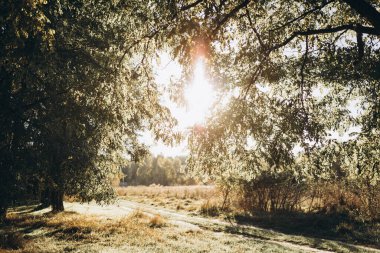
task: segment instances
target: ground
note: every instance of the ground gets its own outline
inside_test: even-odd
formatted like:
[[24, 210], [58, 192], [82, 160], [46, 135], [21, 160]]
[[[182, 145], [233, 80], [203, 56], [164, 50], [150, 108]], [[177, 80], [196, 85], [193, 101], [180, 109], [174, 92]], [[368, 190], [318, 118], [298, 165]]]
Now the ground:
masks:
[[[208, 199], [214, 193], [212, 188], [199, 189], [190, 187], [178, 189], [162, 188], [156, 191], [149, 188], [138, 189], [130, 188], [131, 196], [124, 191], [124, 198], [120, 198], [114, 203], [107, 206], [100, 206], [94, 203], [81, 204], [76, 202], [65, 202], [66, 212], [53, 215], [48, 208], [36, 211], [30, 210], [34, 206], [19, 207], [8, 214], [8, 223], [1, 227], [1, 244], [3, 248], [0, 252], [380, 252], [380, 250], [338, 241], [283, 233], [270, 229], [259, 228], [251, 225], [241, 225], [232, 220], [224, 219], [220, 217], [207, 217], [199, 215], [203, 203], [212, 200]], [[150, 204], [147, 196], [155, 191], [157, 198], [152, 198]], [[167, 203], [160, 205], [156, 201], [162, 201], [166, 195]], [[198, 211], [194, 210], [196, 203], [200, 204]], [[144, 203], [135, 202], [140, 193], [139, 201]], [[190, 206], [192, 211], [187, 210], [185, 206]], [[185, 208], [176, 208], [179, 204]], [[174, 196], [169, 200], [169, 194]]]

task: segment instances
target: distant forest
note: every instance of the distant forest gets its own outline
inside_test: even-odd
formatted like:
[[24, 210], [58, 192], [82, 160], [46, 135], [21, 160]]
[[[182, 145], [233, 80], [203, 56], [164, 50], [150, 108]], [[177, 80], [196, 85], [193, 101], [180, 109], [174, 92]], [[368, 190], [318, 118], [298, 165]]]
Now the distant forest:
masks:
[[120, 186], [135, 185], [146, 185], [157, 184], [166, 186], [171, 185], [193, 185], [198, 183], [199, 181], [196, 177], [191, 175], [191, 174], [186, 167], [186, 156], [170, 157], [166, 157], [159, 155], [158, 156], [148, 155], [145, 159], [138, 163], [133, 162], [126, 166], [122, 167], [122, 172], [123, 174], [120, 181]]

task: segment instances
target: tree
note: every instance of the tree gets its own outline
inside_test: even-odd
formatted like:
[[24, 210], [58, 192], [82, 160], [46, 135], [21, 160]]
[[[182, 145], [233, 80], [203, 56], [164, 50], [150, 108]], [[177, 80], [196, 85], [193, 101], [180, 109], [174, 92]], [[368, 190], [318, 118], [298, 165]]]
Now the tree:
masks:
[[[1, 177], [2, 195], [6, 196], [20, 185], [18, 178], [31, 178], [50, 193], [50, 203], [54, 211], [63, 211], [63, 194], [77, 197], [83, 201], [109, 201], [114, 194], [110, 184], [112, 174], [126, 155], [133, 159], [144, 153], [144, 147], [138, 143], [138, 132], [144, 129], [151, 129], [157, 138], [163, 139], [168, 142], [172, 141], [171, 130], [175, 122], [171, 117], [167, 108], [161, 106], [159, 102], [159, 92], [154, 84], [150, 63], [145, 57], [155, 52], [142, 35], [150, 26], [146, 22], [154, 12], [148, 6], [136, 1], [120, 1], [116, 3], [108, 1], [60, 1], [47, 3], [43, 1], [6, 1], [1, 4], [1, 22], [0, 26], [2, 35], [1, 50], [1, 128], [1, 174], [8, 177]], [[0, 203], [3, 211], [8, 206], [9, 201], [6, 197], [4, 203]]]
[[[295, 175], [312, 173], [307, 170], [313, 166], [300, 163], [299, 155], [310, 156], [329, 144], [331, 131], [345, 132], [352, 126], [358, 126], [362, 128], [355, 138], [377, 139], [379, 131], [379, 117], [380, 49], [379, 2], [374, 0], [366, 1], [337, 0], [305, 1], [274, 0], [270, 1], [216, 1], [198, 0], [190, 1], [181, 0], [156, 3], [161, 20], [150, 36], [165, 36], [165, 42], [172, 54], [185, 68], [184, 85], [191, 74], [194, 60], [198, 57], [205, 57], [210, 77], [216, 83], [223, 96], [232, 96], [227, 106], [220, 105], [204, 127], [195, 126], [189, 138], [191, 153], [188, 166], [237, 182], [241, 179], [250, 180], [264, 172], [277, 173], [292, 169]], [[376, 153], [379, 148], [372, 142], [372, 151]], [[354, 102], [358, 108], [358, 114], [353, 107]], [[333, 170], [328, 164], [324, 169]], [[297, 153], [296, 148], [303, 151]]]
[[[0, 56], [0, 78], [1, 82], [0, 93], [0, 125], [1, 129], [0, 134], [0, 182], [1, 186], [0, 207], [0, 216], [4, 219], [6, 212], [6, 208], [8, 205], [24, 187], [21, 183], [24, 172], [28, 171], [33, 158], [33, 149], [30, 144], [31, 144], [34, 133], [28, 133], [26, 127], [28, 124], [26, 113], [30, 114], [28, 110], [34, 100], [33, 94], [27, 92], [26, 88], [27, 84], [21, 79], [26, 73], [28, 65], [28, 57], [32, 57], [35, 54], [30, 54], [34, 48], [39, 47], [41, 52], [47, 50], [49, 44], [52, 40], [53, 32], [46, 27], [46, 17], [39, 11], [40, 3], [36, 2], [30, 2], [26, 3], [9, 1], [3, 1], [0, 5], [1, 21], [0, 25], [1, 29]], [[34, 86], [29, 89], [37, 91], [36, 86]]]
[[128, 166], [124, 166], [122, 170], [125, 176], [123, 182], [125, 182], [129, 185], [149, 185], [153, 184], [166, 185], [185, 185], [196, 184], [195, 178], [191, 177], [190, 173], [183, 173], [182, 168], [185, 162], [185, 161], [182, 162], [180, 158], [165, 157], [161, 155], [155, 156], [148, 154], [143, 160], [136, 163], [129, 163]]
[[[199, 0], [194, 2], [184, 1], [172, 2], [166, 7], [172, 18], [168, 22], [168, 42], [173, 48], [173, 56], [178, 58], [188, 69], [187, 73], [191, 73], [191, 63], [197, 56], [202, 55], [207, 59], [210, 77], [218, 83], [224, 95], [238, 91], [239, 95], [233, 98], [227, 108], [219, 110], [203, 129], [194, 129], [191, 139], [193, 158], [190, 165], [205, 169], [219, 170], [221, 163], [230, 163], [232, 156], [237, 163], [223, 167], [247, 168], [252, 172], [252, 164], [268, 163], [270, 168], [279, 168], [295, 162], [293, 150], [299, 144], [306, 153], [323, 145], [328, 140], [330, 131], [344, 131], [353, 125], [362, 126], [362, 134], [372, 139], [378, 133], [379, 123], [379, 72], [380, 66], [379, 35], [379, 1], [292, 1], [284, 0], [262, 1], [213, 1]], [[352, 116], [347, 107], [355, 100], [362, 111], [358, 116]], [[254, 146], [248, 149], [247, 140], [253, 140]]]

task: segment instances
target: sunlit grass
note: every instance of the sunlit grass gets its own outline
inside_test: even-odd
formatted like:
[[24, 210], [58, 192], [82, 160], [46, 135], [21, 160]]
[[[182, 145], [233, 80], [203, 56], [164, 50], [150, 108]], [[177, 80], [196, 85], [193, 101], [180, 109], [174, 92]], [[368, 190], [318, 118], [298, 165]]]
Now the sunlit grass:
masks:
[[222, 202], [220, 194], [214, 186], [204, 186], [200, 185], [190, 186], [160, 186], [154, 185], [152, 186], [137, 186], [121, 187], [117, 188], [118, 195], [128, 200], [131, 200], [142, 203], [147, 203], [180, 211], [182, 210], [195, 213], [199, 213], [202, 205], [208, 203], [221, 204]]
[[185, 229], [172, 225], [159, 215], [151, 216], [140, 210], [136, 210], [129, 215], [119, 219], [109, 219], [88, 215], [83, 215], [71, 212], [65, 212], [58, 214], [50, 214], [37, 216], [13, 214], [9, 214], [7, 224], [2, 227], [1, 238], [12, 237], [8, 242], [1, 241], [0, 252], [47, 252], [51, 253], [56, 252], [171, 252], [248, 252], [256, 251], [265, 252], [302, 252], [274, 243], [252, 239], [221, 232], [216, 233], [208, 230]]
[[[118, 188], [118, 192], [123, 198], [146, 204], [155, 206], [158, 208], [166, 208], [178, 211], [182, 211], [211, 218], [219, 217], [219, 219], [244, 225], [253, 225], [254, 227], [247, 227], [243, 229], [236, 227], [232, 227], [231, 233], [254, 235], [268, 239], [273, 238], [277, 240], [313, 246], [314, 244], [323, 249], [330, 249], [341, 252], [351, 252], [346, 248], [345, 243], [356, 243], [373, 247], [379, 247], [378, 237], [379, 233], [378, 223], [370, 224], [356, 222], [337, 215], [331, 215], [312, 213], [304, 213], [300, 212], [294, 213], [258, 213], [254, 215], [245, 213], [234, 201], [229, 203], [233, 205], [222, 208], [223, 199], [217, 188], [213, 186], [154, 186], [135, 186]], [[274, 232], [272, 234], [256, 228], [255, 227], [260, 227]], [[218, 227], [214, 229], [218, 232], [221, 228]], [[357, 252], [366, 252], [366, 250], [362, 249]], [[236, 200], [237, 196], [231, 198]]]

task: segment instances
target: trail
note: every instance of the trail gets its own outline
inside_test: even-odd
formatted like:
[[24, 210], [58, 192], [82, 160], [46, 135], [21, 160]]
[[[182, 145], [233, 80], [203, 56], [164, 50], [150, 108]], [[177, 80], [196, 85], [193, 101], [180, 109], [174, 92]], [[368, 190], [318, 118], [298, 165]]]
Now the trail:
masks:
[[[252, 226], [241, 225], [231, 222], [222, 221], [222, 220], [190, 215], [185, 213], [181, 213], [164, 208], [120, 199], [118, 199], [116, 203], [104, 206], [97, 205], [96, 203], [90, 203], [64, 202], [65, 210], [90, 215], [97, 215], [109, 219], [121, 218], [127, 216], [133, 212], [138, 210], [150, 216], [159, 215], [165, 218], [167, 222], [178, 227], [178, 229], [187, 231], [190, 230], [208, 230], [217, 233], [224, 233], [223, 236], [227, 236], [233, 234], [245, 237], [276, 244], [292, 249], [304, 252], [311, 252], [326, 253], [334, 251], [326, 250], [327, 246], [321, 246], [327, 244], [336, 243], [350, 251], [356, 251], [359, 249], [366, 252], [380, 252], [380, 250], [328, 240], [288, 235], [268, 229], [264, 229]], [[44, 210], [40, 210], [35, 214], [46, 212]], [[307, 239], [309, 243], [305, 243], [305, 238]], [[314, 243], [317, 241], [321, 243]]]

